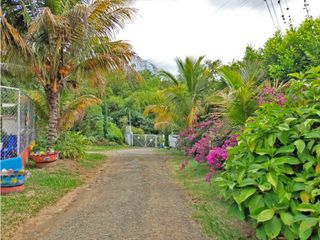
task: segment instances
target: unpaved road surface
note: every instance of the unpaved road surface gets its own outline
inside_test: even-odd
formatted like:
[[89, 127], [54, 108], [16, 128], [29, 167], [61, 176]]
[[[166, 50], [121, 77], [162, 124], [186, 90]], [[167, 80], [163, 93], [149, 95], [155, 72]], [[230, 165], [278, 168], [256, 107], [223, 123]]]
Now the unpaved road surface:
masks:
[[208, 239], [201, 234], [198, 226], [191, 218], [191, 210], [188, 206], [190, 205], [183, 192], [171, 179], [166, 168], [164, 156], [151, 149], [128, 149], [107, 152], [108, 158], [104, 168], [98, 174], [91, 183], [79, 190], [72, 201], [60, 211], [49, 218], [43, 217], [41, 222], [36, 224], [28, 223], [23, 226], [13, 239], [48, 240], [141, 240], [147, 239], [158, 240], [197, 240]]

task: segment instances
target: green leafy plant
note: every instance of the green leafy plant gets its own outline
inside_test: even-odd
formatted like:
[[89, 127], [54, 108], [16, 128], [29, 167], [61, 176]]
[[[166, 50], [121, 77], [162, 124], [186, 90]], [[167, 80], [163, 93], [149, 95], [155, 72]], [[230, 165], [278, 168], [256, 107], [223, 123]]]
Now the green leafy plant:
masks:
[[93, 139], [95, 141], [102, 141], [104, 138], [104, 117], [102, 111], [102, 107], [99, 105], [92, 105], [94, 106], [90, 106], [86, 111], [86, 114], [83, 119], [79, 124], [78, 128], [82, 134], [89, 138]]
[[107, 139], [110, 141], [116, 142], [121, 144], [122, 143], [123, 143], [124, 138], [122, 133], [121, 131], [113, 122], [109, 121], [106, 123], [107, 127]]
[[130, 128], [132, 129], [133, 134], [144, 134], [144, 130], [141, 128], [135, 127]]
[[74, 160], [83, 158], [85, 155], [86, 145], [90, 144], [89, 143], [88, 139], [84, 136], [82, 135], [78, 132], [67, 131], [60, 135], [56, 143], [55, 148], [60, 151], [61, 156], [64, 158], [69, 158]]
[[256, 234], [259, 239], [274, 239], [281, 236], [287, 239], [320, 239], [320, 233], [320, 104], [319, 100], [320, 92], [320, 67], [311, 70], [304, 74], [297, 74], [291, 75], [301, 80], [294, 80], [289, 91], [286, 96], [287, 101], [283, 107], [276, 104], [265, 104], [256, 112], [256, 116], [249, 118], [243, 131], [238, 138], [238, 145], [229, 150], [229, 156], [224, 166], [226, 171], [214, 182], [220, 187], [225, 198], [232, 202], [232, 210], [242, 219], [249, 218], [253, 220], [256, 226]]

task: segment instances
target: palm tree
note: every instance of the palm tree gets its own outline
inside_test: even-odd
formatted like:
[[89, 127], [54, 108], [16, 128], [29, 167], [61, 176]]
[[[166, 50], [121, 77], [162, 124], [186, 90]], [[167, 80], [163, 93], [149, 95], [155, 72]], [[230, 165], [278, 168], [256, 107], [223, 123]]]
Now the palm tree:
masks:
[[176, 113], [174, 114], [182, 115], [183, 118], [187, 127], [191, 127], [195, 121], [197, 115], [200, 111], [205, 91], [208, 85], [208, 81], [210, 77], [210, 73], [204, 66], [202, 62], [205, 56], [202, 56], [197, 59], [194, 59], [190, 57], [186, 57], [184, 61], [179, 58], [175, 59], [179, 72], [177, 78], [170, 73], [165, 71], [161, 71], [160, 74], [175, 84], [175, 88], [173, 87], [167, 88], [166, 94], [169, 101], [174, 103]]
[[103, 84], [103, 73], [122, 68], [127, 65], [134, 54], [129, 44], [122, 41], [114, 41], [113, 36], [116, 31], [123, 27], [127, 21], [132, 19], [135, 10], [129, 7], [127, 0], [98, 0], [86, 2], [71, 0], [67, 1], [59, 0], [46, 1], [46, 7], [40, 9], [38, 15], [30, 24], [26, 35], [22, 35], [11, 25], [0, 11], [1, 25], [1, 49], [2, 69], [15, 75], [30, 76], [43, 88], [49, 108], [48, 117], [48, 147], [52, 146], [57, 138], [58, 132], [58, 102], [61, 92], [65, 89], [87, 83], [91, 86], [98, 86]]
[[254, 111], [258, 108], [258, 103], [256, 97], [258, 90], [258, 84], [261, 80], [263, 74], [260, 68], [253, 62], [250, 63], [238, 64], [230, 66], [222, 66], [218, 71], [221, 77], [221, 80], [225, 83], [227, 87], [221, 90], [216, 91], [207, 98], [210, 103], [217, 106], [217, 110], [220, 111], [222, 110], [226, 114], [230, 121], [236, 124], [244, 124], [247, 118], [252, 115]]
[[[101, 99], [100, 99], [95, 96], [90, 94], [82, 95], [77, 95], [68, 91], [63, 91], [60, 95], [58, 111], [58, 131], [60, 132], [68, 130], [73, 127], [75, 122], [80, 120], [84, 117], [87, 108], [93, 105], [100, 104], [102, 103]], [[49, 114], [48, 115], [49, 108], [48, 103], [46, 99], [45, 93], [38, 90], [29, 90], [25, 92], [31, 99], [35, 107], [37, 116], [43, 124], [44, 123], [48, 122], [48, 118]]]

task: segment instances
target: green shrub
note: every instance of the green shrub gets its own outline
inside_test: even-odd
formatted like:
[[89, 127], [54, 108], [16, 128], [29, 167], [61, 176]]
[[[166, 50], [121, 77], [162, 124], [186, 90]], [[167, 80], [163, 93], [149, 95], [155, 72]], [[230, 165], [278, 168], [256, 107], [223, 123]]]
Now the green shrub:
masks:
[[69, 158], [74, 160], [83, 158], [85, 155], [86, 147], [89, 143], [88, 139], [84, 136], [82, 135], [78, 132], [67, 131], [60, 135], [56, 143], [56, 144], [55, 148], [60, 151], [62, 158]]
[[120, 129], [113, 123], [110, 121], [108, 121], [107, 124], [106, 128], [107, 130], [107, 138], [109, 141], [113, 141], [119, 143], [123, 143], [124, 138], [122, 133]]
[[144, 134], [144, 130], [141, 128], [136, 127], [132, 127], [132, 130], [133, 134]]
[[102, 107], [99, 105], [93, 105], [87, 109], [86, 114], [82, 122], [79, 124], [78, 129], [79, 130], [87, 137], [93, 138], [97, 141], [100, 141], [104, 139], [104, 117], [102, 111]]
[[32, 152], [36, 152], [45, 151], [47, 148], [47, 137], [44, 135], [40, 135], [36, 137], [36, 139], [35, 144], [37, 144], [33, 147]]
[[297, 74], [293, 75], [301, 80], [292, 81], [289, 93], [286, 97], [287, 101], [285, 106], [281, 107], [276, 104], [265, 104], [256, 113], [255, 117], [249, 118], [243, 131], [238, 138], [239, 142], [237, 146], [229, 150], [229, 156], [225, 164], [225, 170], [215, 182], [221, 189], [224, 197], [232, 202], [232, 210], [240, 217], [253, 219], [256, 226], [256, 234], [259, 239], [274, 239], [281, 236], [287, 239], [320, 239], [320, 112], [320, 67], [301, 75]]

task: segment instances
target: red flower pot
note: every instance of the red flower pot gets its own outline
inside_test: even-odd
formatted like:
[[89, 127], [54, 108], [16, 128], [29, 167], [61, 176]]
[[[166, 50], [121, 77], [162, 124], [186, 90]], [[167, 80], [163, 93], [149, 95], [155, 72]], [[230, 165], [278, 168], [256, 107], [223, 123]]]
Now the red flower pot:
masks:
[[51, 153], [47, 151], [45, 154], [40, 154], [32, 153], [31, 158], [32, 156], [32, 160], [36, 163], [48, 163], [53, 162], [57, 160], [59, 156], [59, 151], [55, 151], [52, 153]]

